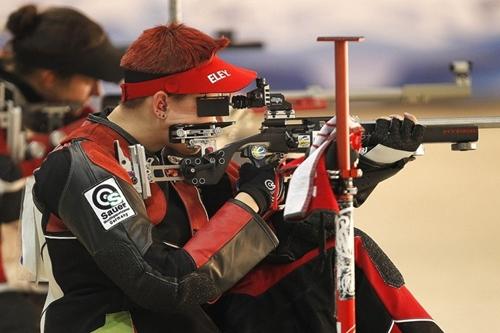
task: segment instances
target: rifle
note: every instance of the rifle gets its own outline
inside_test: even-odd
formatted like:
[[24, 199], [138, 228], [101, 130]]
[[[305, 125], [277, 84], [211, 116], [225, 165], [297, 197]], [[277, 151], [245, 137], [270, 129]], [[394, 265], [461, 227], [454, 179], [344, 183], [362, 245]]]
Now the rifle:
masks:
[[[224, 127], [231, 126], [233, 122], [193, 124], [178, 124], [170, 127], [169, 134], [171, 143], [184, 143], [191, 147], [201, 147], [199, 156], [188, 156], [171, 165], [153, 165], [153, 158], [146, 159], [144, 148], [138, 144], [129, 147], [130, 159], [126, 157], [116, 141], [115, 146], [116, 156], [118, 160], [132, 176], [134, 188], [146, 198], [150, 197], [150, 183], [160, 181], [184, 181], [194, 185], [205, 185], [216, 184], [224, 174], [234, 154], [239, 153], [243, 158], [247, 158], [257, 166], [262, 166], [272, 160], [280, 159], [289, 153], [306, 153], [310, 147], [316, 134], [330, 117], [296, 117], [292, 106], [281, 93], [272, 93], [265, 78], [257, 78], [256, 83], [257, 88], [244, 95], [233, 96], [231, 103], [233, 108], [265, 108], [265, 114], [259, 133], [230, 143], [218, 150], [216, 146], [216, 139], [222, 132]], [[424, 119], [420, 121], [426, 128], [423, 143], [450, 143], [452, 150], [464, 151], [476, 149], [476, 143], [479, 138], [479, 128], [500, 128], [500, 117], [479, 117], [469, 118]], [[367, 138], [374, 131], [375, 121], [361, 122], [365, 130], [363, 135]]]
[[22, 112], [20, 106], [15, 106], [13, 100], [6, 100], [6, 87], [4, 83], [0, 81], [0, 128], [5, 131], [6, 141], [10, 156], [14, 162], [18, 162], [24, 159], [24, 153], [26, 150], [26, 137], [24, 132], [22, 129]]
[[[465, 151], [477, 149], [477, 142], [479, 139], [479, 129], [494, 128], [500, 128], [500, 117], [490, 116], [492, 117], [468, 117], [446, 118], [436, 118], [420, 119], [419, 123], [425, 126], [425, 131], [422, 144], [436, 143], [450, 143], [452, 151]], [[295, 140], [298, 147], [314, 139], [315, 132], [325, 124], [331, 118], [327, 117], [311, 117], [307, 118], [271, 119], [264, 120], [262, 127], [273, 127], [286, 129], [294, 134]], [[375, 129], [375, 121], [361, 121], [360, 123], [364, 129], [363, 140], [368, 139]]]
[[[10, 85], [7, 86], [5, 82], [0, 82], [0, 129], [3, 129], [10, 157], [14, 162], [18, 163], [25, 160], [34, 159], [38, 159], [44, 157], [48, 148], [45, 142], [41, 142], [32, 138], [28, 139], [26, 128], [35, 127], [34, 132], [47, 133], [49, 144], [55, 147], [59, 144], [58, 139], [61, 135], [57, 130], [63, 126], [63, 119], [66, 114], [81, 107], [80, 105], [74, 104], [53, 104], [43, 103], [23, 104], [23, 107], [16, 104], [16, 96], [20, 95], [14, 86]], [[12, 94], [12, 98], [7, 99], [6, 94], [7, 90]], [[29, 118], [35, 114], [41, 115], [35, 118]]]

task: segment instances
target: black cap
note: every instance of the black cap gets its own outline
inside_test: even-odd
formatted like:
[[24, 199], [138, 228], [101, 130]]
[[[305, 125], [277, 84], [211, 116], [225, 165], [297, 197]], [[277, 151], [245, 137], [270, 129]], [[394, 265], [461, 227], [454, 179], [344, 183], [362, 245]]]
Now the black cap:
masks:
[[106, 41], [93, 50], [87, 53], [83, 53], [82, 57], [78, 57], [79, 64], [75, 64], [75, 70], [79, 73], [95, 78], [111, 82], [118, 82], [123, 79], [124, 75], [123, 70], [120, 66], [120, 62], [125, 50], [118, 48], [113, 45], [106, 38]]
[[50, 50], [42, 51], [30, 49], [26, 50], [20, 45], [13, 44], [17, 60], [31, 66], [61, 71], [72, 74], [81, 74], [98, 79], [111, 82], [119, 82], [123, 77], [123, 71], [120, 67], [120, 59], [125, 51], [112, 45], [108, 38], [104, 38], [100, 44], [91, 48], [83, 49], [77, 52], [73, 51], [55, 54], [50, 52]]

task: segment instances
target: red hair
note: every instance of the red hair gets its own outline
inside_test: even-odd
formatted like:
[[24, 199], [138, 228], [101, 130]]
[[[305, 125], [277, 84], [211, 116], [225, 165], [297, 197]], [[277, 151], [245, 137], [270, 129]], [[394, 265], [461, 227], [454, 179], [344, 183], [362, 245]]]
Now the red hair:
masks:
[[184, 25], [174, 24], [158, 26], [144, 31], [138, 39], [132, 43], [122, 58], [120, 64], [124, 69], [139, 72], [155, 74], [170, 74], [184, 71], [195, 67], [211, 58], [217, 51], [227, 46], [230, 41], [226, 38], [215, 39], [198, 30]]

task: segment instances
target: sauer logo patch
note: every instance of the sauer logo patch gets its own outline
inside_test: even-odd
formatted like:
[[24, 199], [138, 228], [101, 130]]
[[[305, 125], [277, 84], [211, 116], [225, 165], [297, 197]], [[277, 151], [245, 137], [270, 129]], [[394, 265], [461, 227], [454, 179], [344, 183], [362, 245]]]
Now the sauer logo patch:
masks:
[[122, 222], [128, 218], [136, 215], [135, 211], [133, 210], [120, 189], [115, 179], [111, 178], [100, 183], [83, 194], [91, 206], [94, 212], [105, 229], [108, 230], [115, 225]]

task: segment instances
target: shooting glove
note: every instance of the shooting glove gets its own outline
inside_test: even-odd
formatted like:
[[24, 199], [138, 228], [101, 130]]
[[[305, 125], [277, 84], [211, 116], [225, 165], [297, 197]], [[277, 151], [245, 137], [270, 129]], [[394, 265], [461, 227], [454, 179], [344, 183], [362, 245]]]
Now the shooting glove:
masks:
[[376, 120], [375, 131], [363, 140], [363, 145], [364, 149], [362, 155], [369, 160], [381, 164], [390, 164], [395, 162], [412, 156], [422, 142], [424, 133], [424, 126], [417, 124], [412, 120], [410, 115], [405, 115], [403, 120], [396, 117], [384, 118], [380, 118]]
[[357, 194], [354, 198], [354, 204], [357, 208], [365, 201], [379, 183], [386, 179], [390, 178], [402, 169], [406, 163], [414, 159], [413, 154], [422, 142], [425, 128], [421, 125], [416, 123], [406, 114], [403, 120], [394, 117], [377, 119], [374, 133], [363, 141], [364, 148], [359, 161], [359, 167], [363, 172], [363, 176], [354, 180], [354, 183], [358, 190]]
[[276, 188], [275, 182], [275, 176], [274, 165], [269, 165], [259, 168], [250, 163], [245, 163], [240, 168], [240, 174], [238, 184], [238, 192], [244, 192], [250, 195], [256, 202], [259, 208], [259, 214], [265, 213], [271, 205], [274, 192]]

